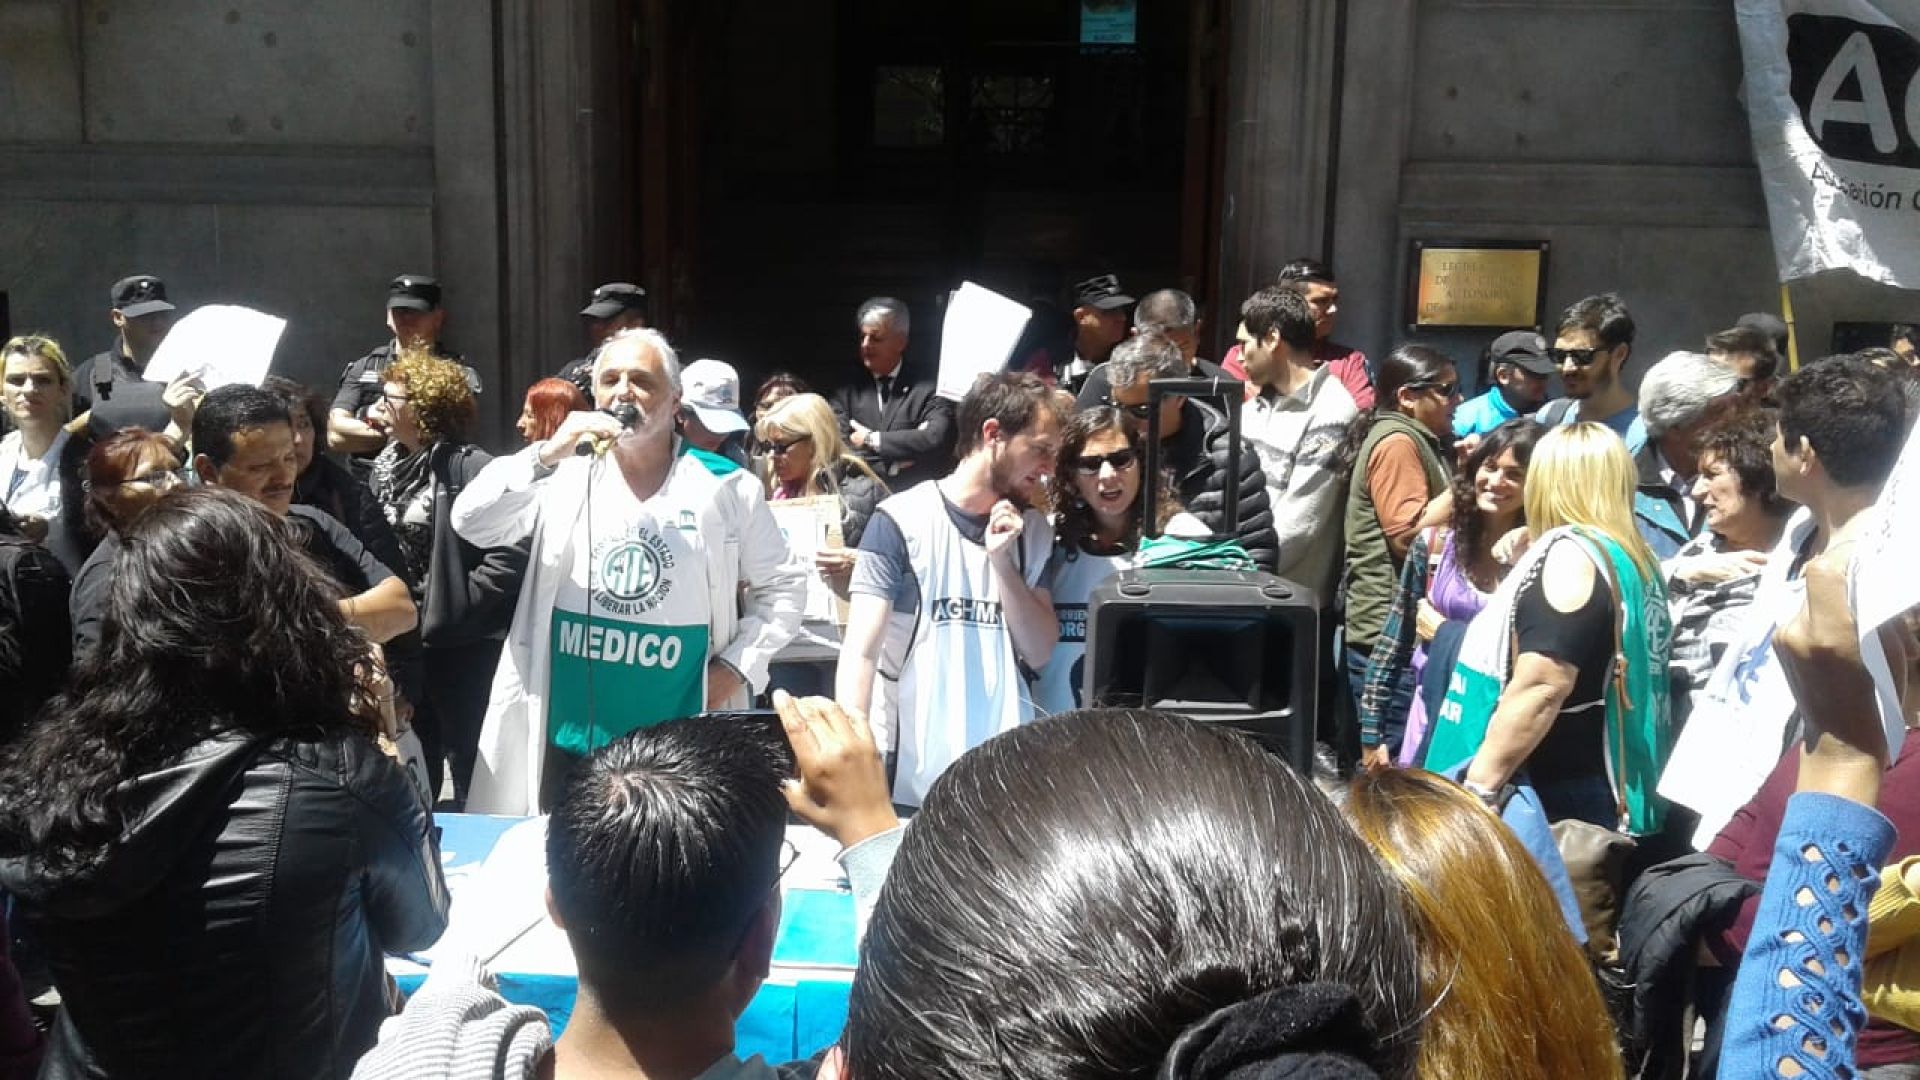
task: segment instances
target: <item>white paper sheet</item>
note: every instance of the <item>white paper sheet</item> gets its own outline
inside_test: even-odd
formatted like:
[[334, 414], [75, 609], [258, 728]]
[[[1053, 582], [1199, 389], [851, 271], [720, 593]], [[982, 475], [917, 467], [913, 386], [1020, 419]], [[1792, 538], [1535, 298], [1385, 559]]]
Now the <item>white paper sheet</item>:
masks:
[[206, 390], [233, 384], [259, 386], [268, 372], [279, 339], [287, 320], [238, 305], [207, 305], [192, 312], [177, 321], [146, 368], [142, 378], [152, 382], [169, 383], [184, 372], [197, 376]]
[[980, 374], [996, 372], [1004, 368], [1030, 317], [1030, 309], [1006, 297], [968, 281], [953, 294], [945, 315], [936, 393], [954, 401], [964, 397]]

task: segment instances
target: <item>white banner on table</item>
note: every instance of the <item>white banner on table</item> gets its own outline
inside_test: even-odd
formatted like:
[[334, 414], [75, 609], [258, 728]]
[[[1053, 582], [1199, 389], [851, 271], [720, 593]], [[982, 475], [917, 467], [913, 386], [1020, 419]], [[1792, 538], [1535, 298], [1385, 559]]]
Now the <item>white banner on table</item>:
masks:
[[258, 387], [266, 376], [287, 320], [252, 309], [233, 305], [207, 305], [184, 316], [171, 329], [142, 374], [145, 381], [168, 384], [184, 372], [198, 378], [205, 390], [236, 384]]
[[1847, 269], [1886, 285], [1920, 288], [1920, 78], [1920, 7], [1909, 0], [1735, 0], [1745, 70], [1744, 91], [1754, 150], [1767, 203], [1778, 273], [1783, 282], [1834, 269]]
[[1004, 369], [1032, 313], [1029, 307], [968, 281], [952, 294], [945, 316], [936, 391], [939, 396], [955, 400], [963, 398], [980, 375]]
[[[812, 568], [817, 552], [843, 547], [841, 527], [843, 513], [842, 500], [836, 496], [814, 497], [771, 501], [769, 505], [795, 559]], [[818, 573], [809, 573], [806, 606], [803, 613], [804, 621], [812, 623], [832, 623], [844, 626], [846, 619], [845, 605]]]

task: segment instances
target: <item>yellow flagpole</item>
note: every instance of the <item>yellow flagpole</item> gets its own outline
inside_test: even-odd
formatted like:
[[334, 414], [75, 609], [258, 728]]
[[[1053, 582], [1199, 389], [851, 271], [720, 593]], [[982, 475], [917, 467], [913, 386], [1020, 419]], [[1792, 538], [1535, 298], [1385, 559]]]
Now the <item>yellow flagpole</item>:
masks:
[[1797, 371], [1799, 367], [1797, 333], [1790, 292], [1788, 283], [1783, 281], [1780, 287], [1782, 318], [1787, 327], [1788, 343], [1788, 362], [1790, 371]]

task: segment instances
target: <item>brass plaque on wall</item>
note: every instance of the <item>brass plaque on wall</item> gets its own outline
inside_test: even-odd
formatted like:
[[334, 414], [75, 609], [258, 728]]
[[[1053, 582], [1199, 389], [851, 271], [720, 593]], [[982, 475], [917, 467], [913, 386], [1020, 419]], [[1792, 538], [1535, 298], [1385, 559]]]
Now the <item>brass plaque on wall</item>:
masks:
[[1413, 245], [1414, 277], [1408, 323], [1414, 327], [1489, 327], [1512, 328], [1538, 326], [1544, 298], [1547, 244], [1446, 244], [1416, 241]]

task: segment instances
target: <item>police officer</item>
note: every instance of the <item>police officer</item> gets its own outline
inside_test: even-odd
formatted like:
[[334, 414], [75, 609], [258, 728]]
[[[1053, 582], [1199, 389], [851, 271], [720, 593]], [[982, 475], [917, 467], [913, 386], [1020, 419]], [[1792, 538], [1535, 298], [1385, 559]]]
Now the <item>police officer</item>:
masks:
[[625, 282], [612, 282], [600, 286], [593, 291], [588, 304], [579, 313], [585, 322], [592, 347], [586, 355], [568, 364], [558, 373], [558, 377], [574, 382], [591, 401], [593, 396], [592, 370], [602, 345], [615, 334], [626, 329], [646, 326], [646, 290], [636, 285]]
[[106, 431], [135, 424], [156, 431], [164, 429], [171, 415], [162, 400], [164, 385], [145, 381], [142, 374], [173, 325], [175, 306], [168, 300], [165, 282], [152, 275], [139, 274], [121, 279], [112, 286], [110, 316], [117, 335], [113, 346], [84, 361], [72, 375], [75, 415], [93, 410]]
[[447, 317], [438, 280], [420, 274], [401, 274], [388, 284], [387, 323], [393, 338], [345, 368], [331, 406], [328, 422], [328, 443], [330, 450], [367, 456], [380, 451], [387, 438], [366, 421], [367, 410], [381, 398], [383, 373], [402, 348], [423, 349], [461, 365], [471, 389], [477, 396], [483, 388], [478, 372], [441, 344], [439, 337]]

